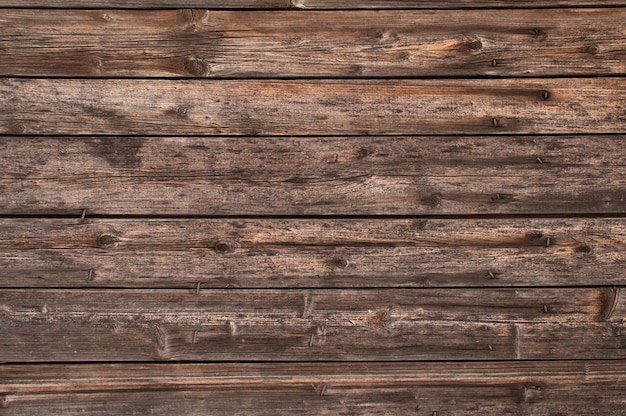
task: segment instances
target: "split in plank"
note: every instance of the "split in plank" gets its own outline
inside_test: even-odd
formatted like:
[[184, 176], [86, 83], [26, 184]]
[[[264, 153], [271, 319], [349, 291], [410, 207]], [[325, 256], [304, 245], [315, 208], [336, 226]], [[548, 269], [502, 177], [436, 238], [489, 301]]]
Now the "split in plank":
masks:
[[195, 416], [210, 414], [231, 416], [240, 412], [259, 414], [358, 414], [362, 415], [403, 414], [431, 415], [435, 412], [447, 415], [472, 415], [479, 407], [481, 415], [511, 415], [528, 416], [551, 415], [557, 413], [582, 415], [621, 414], [626, 402], [623, 393], [626, 388], [626, 363], [622, 361], [544, 361], [540, 362], [420, 363], [386, 363], [210, 364], [175, 364], [19, 365], [0, 365], [0, 392], [3, 416], [31, 415], [45, 407], [46, 414], [68, 416], [98, 413], [104, 415], [135, 414], [170, 415], [174, 413]]
[[0, 219], [0, 270], [0, 287], [147, 288], [263, 288], [315, 287], [322, 288], [360, 287], [473, 287], [500, 286], [592, 286], [623, 284], [623, 271], [626, 266], [626, 224], [623, 219], [442, 219], [382, 219], [360, 220], [275, 219], [261, 220], [237, 219], [194, 220], [44, 219]]
[[0, 292], [0, 333], [0, 362], [64, 361], [152, 361], [157, 360], [238, 361], [356, 360], [360, 361], [546, 359], [568, 358], [575, 359], [597, 358], [614, 359], [626, 357], [624, 320], [626, 306], [622, 291], [610, 288], [512, 289], [483, 289], [289, 290], [107, 290], [23, 290], [5, 289]]
[[120, 77], [235, 77], [239, 78], [322, 77], [427, 77], [613, 75], [626, 74], [626, 57], [624, 37], [626, 30], [626, 9], [420, 11], [399, 13], [395, 11], [377, 12], [369, 11], [291, 12], [176, 10], [125, 11], [121, 10], [36, 10], [22, 9], [1, 11], [0, 39], [4, 59], [0, 63], [0, 76]]
[[626, 163], [622, 155], [626, 136], [590, 135], [586, 136], [390, 137], [167, 137], [159, 138], [137, 137], [0, 137], [0, 215], [37, 214], [79, 215], [84, 208], [91, 215], [373, 215], [560, 214], [626, 213]]
[[549, 79], [413, 80], [117, 80], [69, 79], [0, 79], [0, 134], [85, 135], [192, 135], [300, 135], [450, 134], [561, 133], [621, 133], [626, 131], [626, 78], [601, 78]]

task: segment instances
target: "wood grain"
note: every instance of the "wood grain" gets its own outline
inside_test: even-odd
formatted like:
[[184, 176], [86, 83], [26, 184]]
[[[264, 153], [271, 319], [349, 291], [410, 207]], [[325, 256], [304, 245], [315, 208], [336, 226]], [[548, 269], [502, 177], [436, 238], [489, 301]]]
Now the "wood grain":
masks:
[[624, 136], [587, 135], [583, 136], [509, 136], [487, 137], [454, 136], [446, 137], [188, 137], [149, 138], [97, 137], [0, 137], [0, 214], [59, 214], [80, 216], [83, 208], [91, 215], [407, 215], [626, 213], [625, 161], [622, 155]]
[[429, 77], [611, 75], [626, 75], [626, 54], [623, 34], [626, 30], [626, 9], [597, 9], [408, 11], [399, 15], [397, 11], [348, 11], [311, 12], [172, 10], [132, 11], [114, 10], [38, 10], [21, 9], [3, 11], [0, 15], [3, 58], [0, 62], [0, 76], [121, 77], [258, 77], [269, 78], [292, 77]]
[[75, 79], [0, 79], [0, 134], [169, 135], [325, 135], [425, 134], [584, 133], [621, 133], [626, 131], [626, 109], [623, 98], [626, 91], [626, 78], [601, 78], [549, 79], [449, 80], [324, 80], [304, 81], [282, 80], [101, 80]]
[[0, 221], [0, 287], [37, 287], [196, 288], [199, 283], [203, 288], [378, 287], [582, 286], [621, 285], [626, 264], [626, 226], [623, 219], [443, 219], [415, 219], [327, 220], [306, 219], [142, 220], [94, 219], [81, 221], [77, 219], [4, 219]]
[[43, 365], [0, 365], [0, 391], [3, 415], [31, 415], [44, 407], [49, 415], [102, 414], [106, 415], [137, 414], [170, 415], [174, 413], [191, 415], [252, 413], [257, 414], [361, 414], [365, 415], [396, 414], [431, 415], [435, 412], [448, 415], [475, 414], [478, 407], [482, 415], [549, 415], [557, 413], [587, 415], [620, 414], [626, 402], [623, 395], [626, 385], [624, 361], [550, 361], [544, 362], [419, 363], [265, 364], [143, 364]]
[[549, 289], [491, 289], [281, 290], [168, 290], [3, 290], [0, 294], [1, 331], [0, 362], [71, 361], [142, 361], [169, 360], [236, 361], [284, 361], [355, 360], [359, 361], [544, 359], [625, 358], [624, 318], [626, 303], [621, 292], [607, 288]]
[[609, 6], [625, 6], [626, 2], [622, 0], [468, 0], [322, 0], [124, 0], [0, 0], [0, 7], [41, 8], [106, 8], [125, 9], [191, 8], [240, 9], [287, 9], [291, 8], [300, 9], [435, 9], [476, 8], [525, 8]]

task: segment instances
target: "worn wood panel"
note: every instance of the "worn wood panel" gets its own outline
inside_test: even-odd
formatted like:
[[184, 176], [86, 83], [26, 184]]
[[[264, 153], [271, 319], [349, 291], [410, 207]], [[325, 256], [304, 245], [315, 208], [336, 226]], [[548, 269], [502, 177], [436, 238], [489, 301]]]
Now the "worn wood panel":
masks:
[[606, 75], [626, 73], [626, 45], [623, 34], [626, 30], [626, 9], [522, 10], [483, 10], [398, 12], [394, 11], [271, 12], [183, 10], [136, 11], [110, 10], [36, 10], [21, 9], [3, 11], [0, 16], [0, 39], [4, 59], [0, 61], [0, 76], [123, 77], [293, 77], [490, 76]]
[[254, 220], [249, 219], [199, 220], [127, 220], [89, 219], [82, 221], [78, 219], [4, 219], [0, 221], [0, 267], [3, 271], [0, 281], [0, 287], [57, 287], [196, 288], [199, 283], [203, 288], [360, 287], [447, 287], [621, 285], [626, 264], [626, 224], [624, 219], [461, 219], [399, 219], [345, 220], [288, 219]]
[[63, 214], [80, 216], [83, 208], [91, 215], [389, 215], [621, 213], [626, 212], [624, 179], [625, 165], [622, 155], [624, 136], [591, 136], [405, 137], [246, 137], [160, 138], [82, 137], [78, 138], [0, 137], [0, 214]]
[[253, 361], [340, 360], [468, 360], [584, 358], [625, 358], [624, 315], [626, 307], [621, 290], [605, 288], [553, 289], [527, 289], [371, 290], [231, 290], [168, 290], [69, 291], [57, 290], [3, 290], [0, 294], [1, 323], [0, 362], [58, 361], [249, 360]]
[[[147, 9], [172, 8], [178, 9], [187, 7], [192, 8], [239, 9], [287, 9], [292, 7], [291, 0], [0, 0], [0, 7], [41, 8], [57, 8], [61, 9], [72, 8], [84, 8]], [[566, 0], [576, 2], [588, 2], [592, 5], [594, 0]], [[617, 0], [608, 0], [617, 5]], [[482, 0], [485, 1], [495, 1], [493, 0]]]
[[87, 365], [5, 365], [0, 367], [0, 391], [3, 415], [31, 415], [44, 407], [49, 415], [108, 414], [114, 415], [138, 413], [159, 415], [184, 414], [192, 415], [253, 413], [258, 414], [411, 414], [432, 416], [435, 411], [439, 414], [464, 415], [476, 413], [479, 408], [482, 415], [552, 415], [556, 413], [589, 415], [604, 414], [621, 414], [626, 401], [624, 397], [626, 367], [623, 361], [565, 361], [549, 362], [414, 363], [272, 364], [207, 364], [115, 365], [109, 364]]
[[549, 0], [545, 1], [535, 0], [360, 0], [354, 1], [338, 0], [128, 0], [124, 1], [120, 0], [0, 0], [0, 7], [17, 7], [24, 8], [28, 7], [45, 8], [108, 8], [125, 9], [181, 8], [248, 9], [286, 9], [290, 8], [303, 9], [442, 9], [469, 8], [494, 8], [498, 7], [513, 8], [529, 8], [597, 6], [625, 6], [626, 2], [622, 0]]
[[623, 98], [626, 92], [626, 78], [601, 78], [551, 79], [447, 80], [172, 80], [7, 79], [0, 79], [0, 134], [68, 134], [103, 135], [124, 134], [147, 135], [329, 135], [419, 134], [586, 133], [618, 133], [626, 131], [626, 109]]

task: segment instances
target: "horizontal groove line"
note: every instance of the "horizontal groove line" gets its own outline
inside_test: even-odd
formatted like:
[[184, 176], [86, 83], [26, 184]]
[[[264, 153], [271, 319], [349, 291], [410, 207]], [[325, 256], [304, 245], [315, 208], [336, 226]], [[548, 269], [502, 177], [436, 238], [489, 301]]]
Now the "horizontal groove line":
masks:
[[517, 133], [513, 132], [493, 133], [486, 130], [481, 133], [455, 133], [421, 134], [401, 133], [387, 134], [383, 133], [367, 135], [344, 133], [318, 134], [288, 134], [276, 135], [262, 134], [253, 136], [244, 134], [230, 134], [226, 133], [201, 135], [197, 134], [176, 135], [172, 134], [123, 134], [74, 134], [70, 133], [66, 134], [59, 134], [31, 133], [17, 134], [0, 132], [0, 137], [25, 137], [48, 138], [149, 138], [157, 139], [162, 138], [234, 138], [271, 138], [275, 139], [286, 138], [352, 138], [415, 137], [434, 138], [453, 137], [457, 138], [468, 137], [486, 137], [490, 138], [505, 137], [557, 137], [614, 136], [622, 136], [626, 134], [626, 130], [618, 132], [591, 132], [537, 133]]
[[281, 360], [275, 361], [261, 360], [257, 361], [245, 360], [217, 360], [213, 361], [191, 360], [161, 361], [41, 361], [25, 362], [21, 361], [0, 363], [0, 370], [5, 366], [63, 366], [126, 365], [136, 365], [175, 366], [178, 364], [231, 364], [236, 365], [240, 364], [244, 365], [251, 364], [255, 365], [260, 364], [269, 364], [274, 365], [278, 364], [291, 365], [308, 364], [331, 365], [342, 364], [348, 367], [352, 364], [378, 364], [382, 365], [389, 364], [439, 364], [446, 365], [452, 363], [470, 363], [503, 364], [528, 363], [537, 362], [558, 364], [565, 362], [626, 362], [626, 359], [620, 358], [596, 358], [592, 359], [584, 358], [567, 358], [565, 359], [528, 359], [506, 360], [453, 360], [399, 360], [395, 361], [379, 360], [353, 360], [333, 361], [329, 360], [317, 361], [306, 360], [290, 361]]
[[[84, 220], [95, 219], [120, 219], [139, 220], [162, 219], [201, 220], [238, 219], [243, 220], [247, 219], [254, 220], [338, 220], [381, 220], [404, 219], [429, 219], [452, 220], [475, 219], [533, 219], [602, 218], [626, 218], [626, 213], [566, 213], [544, 214], [462, 214], [436, 215], [188, 215], [90, 215], [88, 210]], [[0, 220], [5, 219], [72, 219], [81, 220], [80, 213], [76, 215], [62, 214], [30, 214], [0, 215]]]
[[[346, 287], [310, 287], [306, 286], [300, 287], [235, 287], [225, 288], [207, 287], [201, 288], [201, 292], [212, 291], [228, 291], [232, 292], [237, 291], [290, 292], [311, 291], [322, 292], [345, 291], [389, 291], [393, 290], [416, 291], [435, 291], [452, 290], [456, 291], [475, 290], [501, 290], [505, 289], [516, 290], [539, 290], [548, 289], [552, 290], [567, 289], [598, 289], [615, 288], [626, 289], [626, 286], [610, 284], [602, 285], [594, 284], [596, 285], [579, 285], [557, 286], [543, 285], [545, 286], [430, 286], [426, 287], [412, 286], [388, 286], [384, 287], [380, 286]], [[197, 286], [191, 287], [117, 287], [91, 287], [87, 286], [61, 287], [56, 287], [52, 286], [46, 287], [31, 286], [15, 287], [0, 287], [0, 291], [51, 291], [55, 290], [59, 291], [68, 290], [75, 292], [89, 291], [96, 292], [131, 292], [154, 291], [193, 291], [197, 294]]]
[[617, 78], [626, 78], [626, 73], [620, 73], [616, 74], [571, 74], [553, 75], [513, 76], [502, 75], [498, 76], [484, 75], [462, 76], [415, 76], [411, 75], [401, 76], [369, 76], [365, 77], [343, 76], [289, 76], [279, 77], [275, 76], [269, 77], [184, 77], [176, 76], [168, 77], [164, 76], [160, 77], [130, 76], [126, 77], [114, 76], [108, 77], [96, 76], [92, 77], [86, 76], [35, 76], [13, 75], [1, 75], [0, 79], [22, 79], [45, 80], [132, 80], [155, 81], [272, 81], [326, 81], [341, 80], [366, 81], [423, 80], [525, 80], [572, 79]]
[[626, 7], [626, 3], [620, 4], [609, 4], [595, 3], [593, 4], [573, 5], [569, 6], [565, 5], [538, 5], [533, 7], [525, 6], [520, 7], [512, 6], [488, 6], [466, 7], [429, 7], [419, 8], [395, 7], [391, 8], [361, 7], [327, 8], [311, 7], [312, 8], [284, 7], [264, 8], [260, 7], [240, 8], [223, 8], [194, 6], [178, 7], [143, 7], [139, 6], [119, 7], [67, 7], [50, 5], [30, 6], [0, 6], [0, 10], [6, 9], [21, 10], [46, 10], [50, 9], [63, 10], [142, 10], [150, 11], [167, 10], [179, 10], [184, 9], [216, 11], [266, 12], [270, 11], [311, 12], [322, 12], [354, 11], [358, 10], [367, 11], [449, 11], [459, 10], [461, 11], [472, 10], [545, 10], [582, 9], [613, 9]]

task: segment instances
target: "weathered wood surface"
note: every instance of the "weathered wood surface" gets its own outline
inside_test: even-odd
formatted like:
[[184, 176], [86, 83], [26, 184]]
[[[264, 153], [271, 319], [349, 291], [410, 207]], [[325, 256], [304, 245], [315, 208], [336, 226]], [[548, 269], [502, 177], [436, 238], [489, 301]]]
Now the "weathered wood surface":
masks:
[[171, 290], [22, 290], [6, 289], [0, 292], [0, 332], [0, 362], [64, 361], [142, 361], [175, 360], [238, 361], [358, 360], [468, 360], [590, 358], [626, 358], [624, 318], [626, 305], [622, 291], [614, 288], [504, 289], [483, 289], [287, 290]]
[[167, 8], [264, 9], [435, 9], [476, 8], [528, 8], [610, 6], [626, 6], [626, 2], [622, 0], [476, 0], [0, 0], [0, 7], [17, 7], [24, 8], [28, 7], [45, 8], [115, 8], [144, 9]]
[[424, 77], [608, 75], [626, 74], [626, 9], [475, 10], [398, 12], [394, 11], [271, 12], [186, 10], [130, 11], [115, 10], [4, 10], [0, 16], [0, 40], [3, 58], [0, 62], [0, 76], [122, 77], [381, 77], [404, 76]]
[[167, 135], [323, 135], [427, 134], [584, 133], [623, 133], [626, 129], [626, 78], [601, 78], [549, 79], [447, 80], [139, 80], [39, 79], [0, 78], [0, 134]]
[[203, 288], [376, 287], [476, 287], [499, 286], [578, 286], [621, 285], [626, 264], [626, 222], [622, 219], [428, 219], [318, 220], [314, 219], [132, 220], [106, 219], [89, 219], [82, 221], [78, 219], [4, 219], [0, 221], [0, 287], [37, 287], [196, 288], [199, 283]]
[[626, 213], [623, 147], [626, 136], [587, 136], [409, 137], [171, 137], [167, 138], [79, 137], [0, 137], [0, 214], [60, 214], [80, 216], [83, 208], [91, 215], [417, 215]]
[[564, 361], [556, 362], [409, 363], [291, 364], [171, 364], [151, 365], [131, 364], [0, 366], [1, 414], [6, 416], [31, 415], [45, 408], [48, 415], [64, 415], [101, 414], [105, 415], [138, 414], [167, 415], [246, 414], [357, 414], [361, 415], [408, 414], [431, 416], [435, 413], [449, 415], [549, 415], [562, 414], [595, 415], [602, 414], [621, 415], [626, 402], [623, 392], [626, 387], [626, 366], [624, 361]]

